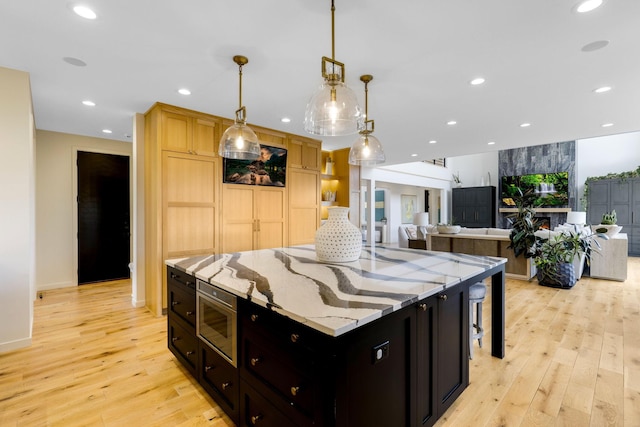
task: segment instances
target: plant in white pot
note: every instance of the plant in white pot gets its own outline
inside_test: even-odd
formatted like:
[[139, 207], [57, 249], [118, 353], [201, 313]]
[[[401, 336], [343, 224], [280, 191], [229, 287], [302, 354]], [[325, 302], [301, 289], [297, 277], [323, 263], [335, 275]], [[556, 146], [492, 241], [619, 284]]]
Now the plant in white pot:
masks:
[[610, 212], [603, 213], [602, 219], [600, 224], [592, 226], [592, 230], [597, 233], [605, 234], [610, 237], [612, 237], [617, 234], [622, 230], [622, 226], [617, 226], [617, 215], [615, 209]]

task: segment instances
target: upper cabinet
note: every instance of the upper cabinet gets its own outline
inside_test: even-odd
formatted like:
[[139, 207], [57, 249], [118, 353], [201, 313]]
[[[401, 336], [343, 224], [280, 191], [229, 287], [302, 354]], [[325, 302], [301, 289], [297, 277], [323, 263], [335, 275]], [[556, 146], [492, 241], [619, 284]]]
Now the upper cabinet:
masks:
[[314, 170], [319, 172], [321, 168], [321, 145], [320, 141], [296, 136], [289, 137], [289, 145], [288, 162], [290, 167], [304, 169]]
[[174, 111], [169, 107], [163, 107], [161, 113], [162, 132], [161, 141], [162, 150], [212, 157], [217, 157], [218, 146], [221, 135], [221, 121], [210, 116], [204, 117], [199, 117], [197, 112], [186, 115], [182, 112]]

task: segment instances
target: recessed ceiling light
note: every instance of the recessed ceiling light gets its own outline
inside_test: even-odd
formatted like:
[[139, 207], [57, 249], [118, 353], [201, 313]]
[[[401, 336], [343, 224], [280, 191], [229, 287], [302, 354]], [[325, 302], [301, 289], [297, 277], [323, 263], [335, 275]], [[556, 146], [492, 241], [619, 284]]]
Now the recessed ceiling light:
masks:
[[73, 11], [78, 15], [84, 18], [92, 20], [96, 19], [97, 17], [96, 13], [88, 7], [86, 6], [81, 5], [77, 5], [73, 7]]
[[610, 41], [604, 40], [598, 40], [600, 41], [596, 41], [586, 44], [580, 49], [584, 52], [590, 52], [598, 50], [608, 46], [609, 42]]
[[281, 122], [286, 123], [290, 123], [291, 121], [292, 120], [288, 117], [283, 117], [282, 119], [281, 117]]
[[415, 153], [410, 155], [412, 156], [410, 157], [416, 157], [419, 155]]
[[430, 139], [429, 144], [435, 144], [438, 142], [435, 140], [431, 140]]
[[582, 1], [576, 5], [575, 10], [579, 13], [584, 13], [589, 12], [597, 8], [602, 5], [603, 1], [604, 0], [585, 0], [583, 1]]
[[63, 57], [63, 61], [71, 65], [82, 67], [86, 66], [87, 64], [83, 61], [77, 58], [71, 57]]
[[479, 77], [470, 81], [470, 84], [473, 85], [479, 85], [484, 83], [485, 81], [485, 79], [481, 77]]
[[82, 100], [82, 104], [86, 105], [84, 106], [88, 106], [92, 107], [97, 105], [92, 101], [88, 100], [84, 100], [83, 102]]
[[613, 123], [607, 123], [600, 125], [604, 128], [608, 127], [612, 127], [613, 125]]
[[519, 126], [523, 128], [528, 127], [532, 125], [529, 123], [524, 123], [520, 124], [521, 125]]
[[600, 87], [594, 90], [593, 92], [598, 93], [604, 93], [610, 91], [612, 88], [609, 86], [602, 86], [604, 87]]
[[106, 134], [111, 134], [112, 132], [112, 130], [108, 129], [103, 129], [102, 132]]
[[495, 142], [493, 141], [491, 141], [486, 144], [490, 145], [495, 145]]
[[185, 88], [182, 88], [178, 90], [178, 93], [182, 95], [191, 95], [191, 91]]
[[447, 125], [449, 125], [451, 126], [457, 124], [457, 122], [453, 120], [449, 121], [448, 120]]

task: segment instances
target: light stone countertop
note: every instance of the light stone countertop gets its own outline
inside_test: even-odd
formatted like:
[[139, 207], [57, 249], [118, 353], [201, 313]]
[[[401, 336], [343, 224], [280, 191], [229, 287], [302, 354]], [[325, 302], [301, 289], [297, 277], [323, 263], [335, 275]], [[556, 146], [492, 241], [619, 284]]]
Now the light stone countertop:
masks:
[[201, 256], [166, 260], [166, 264], [210, 283], [236, 295], [277, 312], [317, 330], [332, 336], [338, 336], [392, 312], [449, 288], [507, 262], [504, 258], [397, 248], [373, 247], [363, 247], [362, 254], [358, 261], [347, 263], [323, 263], [318, 261], [313, 244], [280, 248], [215, 255]]

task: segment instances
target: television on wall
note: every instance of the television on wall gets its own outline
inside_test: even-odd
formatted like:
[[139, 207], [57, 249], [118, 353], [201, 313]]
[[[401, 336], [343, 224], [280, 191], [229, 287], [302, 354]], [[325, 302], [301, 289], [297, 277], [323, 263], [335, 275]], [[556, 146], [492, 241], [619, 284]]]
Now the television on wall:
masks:
[[255, 160], [232, 159], [226, 158], [223, 159], [223, 182], [237, 184], [285, 187], [286, 177], [287, 150], [283, 148], [264, 145], [261, 144], [261, 155], [259, 159]]
[[556, 173], [533, 174], [529, 174], [513, 176], [503, 176], [501, 179], [501, 200], [503, 206], [516, 206], [515, 200], [519, 195], [518, 188], [524, 194], [530, 192], [531, 196], [531, 200], [530, 204], [535, 207], [568, 207], [569, 201], [569, 179], [568, 172], [554, 172]]

